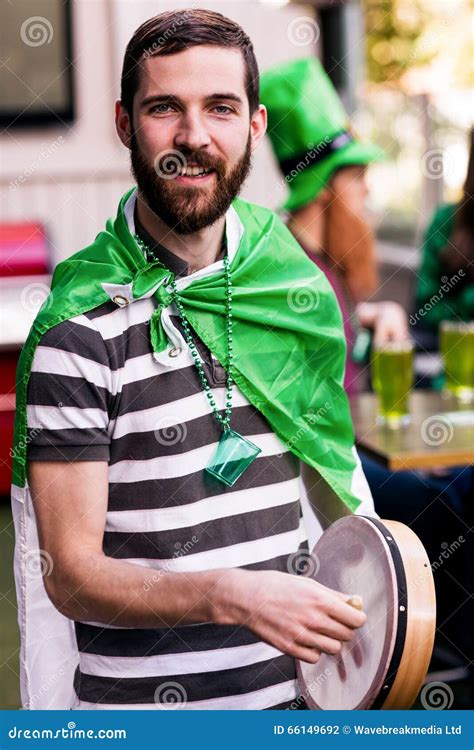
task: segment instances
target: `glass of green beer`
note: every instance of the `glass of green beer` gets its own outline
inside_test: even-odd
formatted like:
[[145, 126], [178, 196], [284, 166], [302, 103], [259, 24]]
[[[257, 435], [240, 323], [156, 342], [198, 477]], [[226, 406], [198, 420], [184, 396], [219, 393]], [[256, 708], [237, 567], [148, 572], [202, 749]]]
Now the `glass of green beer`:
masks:
[[377, 424], [385, 424], [391, 427], [396, 428], [409, 423], [410, 419], [409, 410], [409, 397], [413, 382], [413, 343], [408, 340], [401, 342], [389, 342], [379, 345], [375, 345], [372, 352], [372, 385], [379, 398], [379, 412], [377, 420]]
[[440, 350], [442, 355], [445, 375], [445, 390], [456, 397], [462, 402], [471, 402], [474, 398], [474, 321], [466, 322], [442, 321], [440, 328]]

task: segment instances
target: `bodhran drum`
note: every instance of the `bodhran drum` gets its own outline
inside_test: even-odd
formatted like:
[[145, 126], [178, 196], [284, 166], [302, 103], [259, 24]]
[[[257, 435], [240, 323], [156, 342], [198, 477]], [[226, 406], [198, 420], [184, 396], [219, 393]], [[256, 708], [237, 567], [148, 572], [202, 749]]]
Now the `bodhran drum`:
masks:
[[351, 603], [357, 606], [359, 601], [367, 616], [367, 623], [356, 631], [353, 640], [343, 644], [341, 652], [336, 656], [322, 654], [316, 665], [297, 660], [297, 673], [300, 692], [310, 709], [407, 709], [413, 704], [426, 676], [434, 642], [436, 611], [434, 584], [430, 563], [422, 544], [411, 529], [398, 522], [353, 515], [339, 519], [328, 528], [319, 539], [309, 559], [305, 574], [327, 587], [355, 596]]

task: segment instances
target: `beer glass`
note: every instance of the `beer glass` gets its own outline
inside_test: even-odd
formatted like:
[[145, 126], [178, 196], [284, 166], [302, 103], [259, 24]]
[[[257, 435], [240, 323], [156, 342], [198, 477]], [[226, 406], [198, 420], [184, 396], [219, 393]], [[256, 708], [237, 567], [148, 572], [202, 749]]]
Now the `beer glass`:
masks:
[[413, 383], [413, 343], [408, 340], [401, 342], [388, 342], [374, 346], [372, 353], [372, 385], [378, 396], [379, 402], [379, 409], [377, 423], [384, 424], [395, 428], [410, 422], [409, 409], [409, 396]]
[[474, 322], [442, 321], [440, 328], [440, 349], [442, 356], [445, 375], [445, 390], [458, 398], [461, 402], [468, 402], [474, 400]]

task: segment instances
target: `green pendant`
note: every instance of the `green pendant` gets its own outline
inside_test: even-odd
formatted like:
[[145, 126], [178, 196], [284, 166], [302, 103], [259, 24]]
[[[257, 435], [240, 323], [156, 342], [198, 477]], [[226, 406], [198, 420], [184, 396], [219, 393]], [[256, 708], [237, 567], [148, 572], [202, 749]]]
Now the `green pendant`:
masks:
[[217, 449], [210, 463], [206, 468], [207, 472], [224, 483], [228, 486], [233, 486], [237, 480], [261, 452], [261, 449], [232, 429], [226, 429], [223, 434], [218, 444]]

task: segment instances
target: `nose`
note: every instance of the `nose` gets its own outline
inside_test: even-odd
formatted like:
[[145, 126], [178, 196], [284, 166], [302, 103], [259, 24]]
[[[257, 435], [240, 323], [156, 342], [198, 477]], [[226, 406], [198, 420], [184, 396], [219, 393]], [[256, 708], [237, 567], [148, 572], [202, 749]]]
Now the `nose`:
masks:
[[197, 113], [186, 112], [180, 120], [178, 129], [175, 136], [174, 142], [176, 147], [186, 147], [192, 150], [198, 150], [209, 145], [211, 141], [210, 137], [202, 117]]

